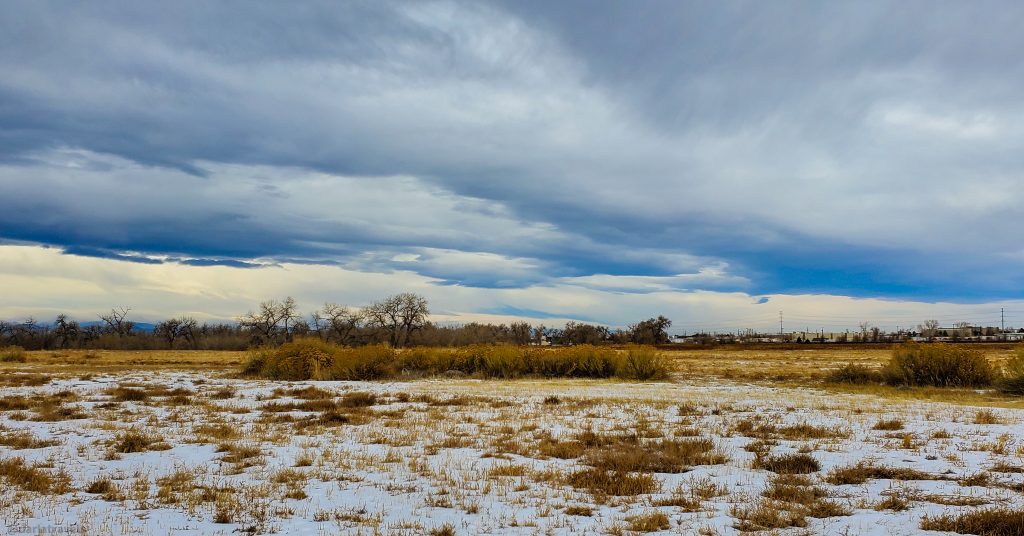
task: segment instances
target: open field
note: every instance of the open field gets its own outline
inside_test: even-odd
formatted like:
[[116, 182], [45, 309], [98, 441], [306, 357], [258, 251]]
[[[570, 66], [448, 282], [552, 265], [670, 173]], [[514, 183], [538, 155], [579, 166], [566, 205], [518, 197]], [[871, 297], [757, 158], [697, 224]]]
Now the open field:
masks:
[[[159, 352], [31, 353], [26, 363], [3, 363], [0, 388], [0, 532], [63, 530], [86, 534], [191, 534], [247, 532], [305, 534], [620, 534], [633, 533], [725, 534], [758, 530], [788, 534], [910, 534], [952, 526], [943, 514], [1024, 508], [1024, 413], [1012, 399], [974, 392], [937, 390], [930, 400], [911, 400], [901, 390], [882, 388], [821, 388], [819, 372], [849, 362], [885, 362], [889, 352], [881, 349], [814, 352], [709, 350], [670, 353], [676, 371], [672, 381], [644, 383], [603, 380], [481, 380], [458, 378], [384, 382], [288, 382], [232, 378], [245, 353]], [[994, 360], [1010, 350], [993, 349]]]

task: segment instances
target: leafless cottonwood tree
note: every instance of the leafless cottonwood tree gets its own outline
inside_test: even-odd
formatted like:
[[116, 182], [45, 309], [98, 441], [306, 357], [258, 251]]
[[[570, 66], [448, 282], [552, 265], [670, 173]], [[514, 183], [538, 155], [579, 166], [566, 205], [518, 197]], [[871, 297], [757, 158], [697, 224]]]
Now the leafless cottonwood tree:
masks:
[[59, 314], [55, 321], [53, 331], [60, 349], [67, 348], [79, 340], [81, 329], [78, 322], [70, 319], [66, 314]]
[[401, 293], [384, 299], [367, 306], [364, 310], [368, 324], [385, 332], [391, 345], [395, 347], [404, 346], [412, 333], [423, 328], [426, 322], [429, 311], [426, 298], [414, 293]]
[[288, 297], [282, 301], [270, 300], [262, 302], [256, 312], [251, 311], [238, 318], [238, 322], [241, 327], [249, 331], [253, 341], [259, 344], [270, 344], [289, 340], [291, 336], [290, 327], [292, 323], [300, 318], [294, 298]]
[[106, 315], [100, 315], [100, 319], [107, 325], [105, 327], [107, 332], [115, 334], [119, 337], [123, 337], [131, 335], [135, 327], [135, 323], [126, 318], [131, 309], [130, 307], [112, 308], [110, 314]]
[[322, 309], [311, 313], [311, 328], [321, 339], [343, 345], [349, 345], [355, 342], [364, 317], [363, 312], [357, 309], [353, 309], [334, 303], [325, 303]]
[[167, 341], [169, 347], [173, 349], [176, 341], [181, 340], [185, 340], [189, 345], [194, 346], [198, 323], [194, 318], [184, 316], [163, 321], [156, 325], [153, 333]]

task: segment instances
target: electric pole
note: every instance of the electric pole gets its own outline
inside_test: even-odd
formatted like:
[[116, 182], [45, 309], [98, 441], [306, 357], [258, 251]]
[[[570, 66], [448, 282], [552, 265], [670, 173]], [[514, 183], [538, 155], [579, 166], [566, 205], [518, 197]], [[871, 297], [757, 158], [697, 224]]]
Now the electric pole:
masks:
[[1005, 332], [1005, 308], [1001, 308], [1001, 332]]
[[779, 331], [780, 339], [783, 335], [783, 311], [779, 310], [779, 323], [780, 327]]

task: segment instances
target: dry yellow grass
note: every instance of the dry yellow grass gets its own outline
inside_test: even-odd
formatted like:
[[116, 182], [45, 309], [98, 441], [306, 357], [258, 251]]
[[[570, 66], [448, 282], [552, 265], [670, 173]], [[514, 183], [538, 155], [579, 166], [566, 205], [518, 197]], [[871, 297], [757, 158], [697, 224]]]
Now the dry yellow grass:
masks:
[[[887, 363], [892, 351], [888, 346], [809, 346], [803, 348], [759, 346], [755, 347], [731, 346], [661, 350], [671, 365], [673, 378], [685, 380], [711, 380], [776, 385], [788, 387], [815, 387], [837, 392], [872, 395], [887, 398], [997, 407], [1024, 408], [1024, 398], [1005, 395], [993, 390], [955, 389], [922, 387], [906, 389], [874, 384], [862, 385], [838, 385], [822, 383], [828, 373], [849, 364], [860, 365], [876, 371]], [[1, 382], [9, 385], [42, 383], [52, 377], [77, 376], [151, 370], [207, 372], [233, 376], [248, 358], [249, 353], [238, 351], [215, 351], [163, 350], [141, 351], [87, 350], [28, 351], [26, 362], [0, 362]], [[1006, 345], [984, 345], [979, 347], [990, 361], [1000, 366], [1014, 355], [1014, 348]]]

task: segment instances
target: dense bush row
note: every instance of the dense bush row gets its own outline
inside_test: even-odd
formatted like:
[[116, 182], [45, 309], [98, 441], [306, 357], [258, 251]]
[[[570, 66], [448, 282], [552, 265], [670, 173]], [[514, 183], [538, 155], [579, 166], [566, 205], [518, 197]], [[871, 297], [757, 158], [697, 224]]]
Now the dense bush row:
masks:
[[397, 351], [385, 345], [346, 348], [310, 338], [281, 345], [254, 350], [243, 372], [248, 375], [285, 380], [374, 380], [388, 378], [458, 373], [473, 376], [497, 378], [514, 378], [526, 376], [549, 377], [619, 378], [645, 380], [666, 378], [669, 369], [663, 357], [651, 347], [631, 346], [623, 350], [587, 345], [553, 348], [505, 345], [473, 346], [458, 348], [419, 348]]
[[1002, 372], [990, 363], [982, 351], [967, 347], [940, 343], [934, 344], [907, 343], [895, 347], [889, 363], [878, 371], [862, 365], [849, 364], [831, 373], [827, 378], [829, 382], [856, 384], [881, 383], [899, 386], [982, 387], [995, 386], [1005, 392], [1013, 394], [1024, 394], [1024, 348], [1018, 349], [1016, 356], [1009, 360]]

